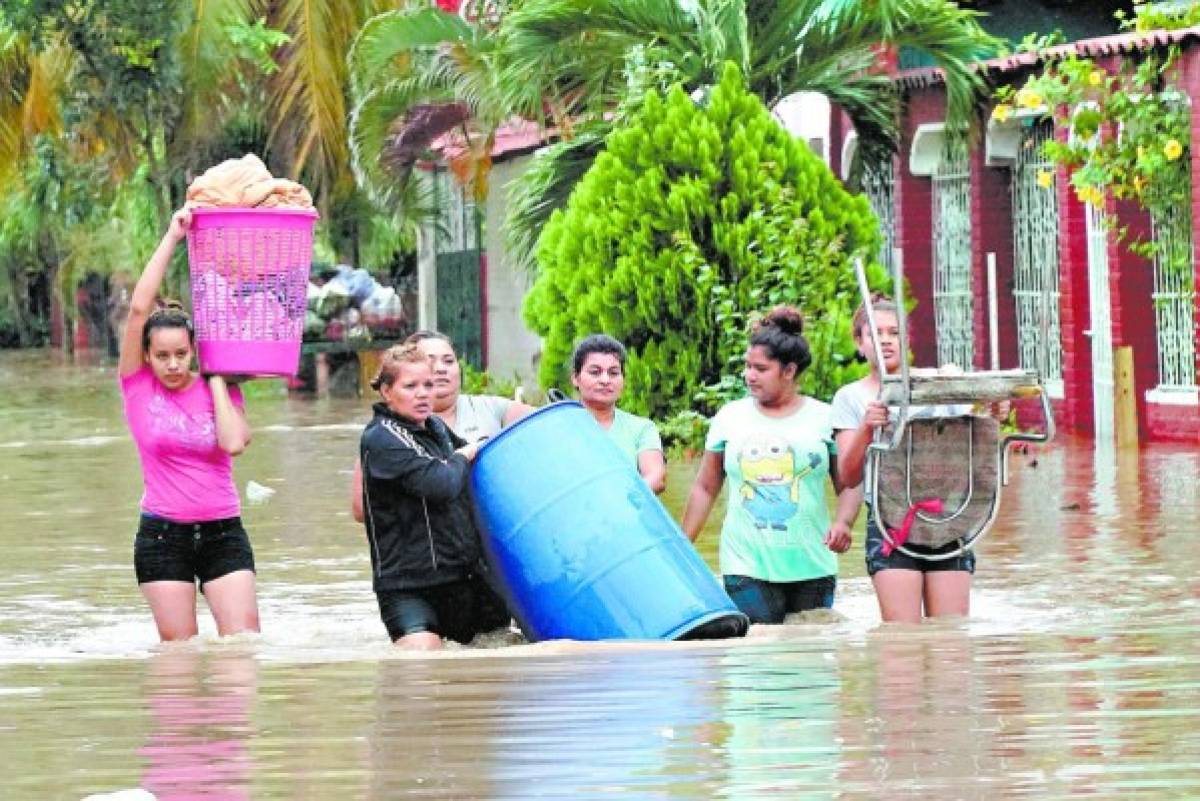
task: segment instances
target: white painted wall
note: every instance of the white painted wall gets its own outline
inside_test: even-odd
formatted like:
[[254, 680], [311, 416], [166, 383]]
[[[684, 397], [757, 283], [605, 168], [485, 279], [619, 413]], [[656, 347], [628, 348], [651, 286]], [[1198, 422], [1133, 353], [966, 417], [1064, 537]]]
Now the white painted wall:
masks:
[[830, 164], [830, 128], [832, 111], [830, 103], [825, 96], [814, 92], [800, 92], [785, 97], [772, 109], [776, 117], [793, 136], [803, 139], [826, 164]]
[[435, 329], [437, 317], [437, 282], [435, 241], [436, 243], [436, 226], [428, 222], [419, 229], [417, 239], [418, 285], [418, 318], [416, 328], [421, 329]]
[[516, 375], [528, 386], [536, 385], [537, 367], [541, 352], [541, 340], [526, 327], [522, 315], [522, 303], [531, 283], [525, 271], [513, 266], [504, 248], [507, 200], [510, 183], [523, 174], [532, 156], [521, 156], [494, 165], [489, 176], [489, 191], [485, 206], [484, 245], [487, 255], [487, 371], [497, 378], [506, 379]]

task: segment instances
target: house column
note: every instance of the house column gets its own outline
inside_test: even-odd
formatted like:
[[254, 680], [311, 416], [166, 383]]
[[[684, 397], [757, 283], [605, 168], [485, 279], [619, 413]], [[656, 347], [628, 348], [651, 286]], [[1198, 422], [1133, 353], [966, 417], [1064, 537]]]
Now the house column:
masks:
[[936, 321], [933, 294], [933, 260], [932, 179], [913, 175], [910, 166], [910, 155], [916, 129], [922, 124], [943, 122], [945, 114], [944, 90], [939, 86], [910, 90], [901, 120], [901, 138], [894, 187], [896, 215], [896, 244], [903, 252], [904, 274], [908, 282], [907, 295], [918, 303], [909, 323], [909, 340], [917, 365], [933, 365], [937, 363]]
[[[1060, 213], [1059, 261], [1060, 279], [1060, 320], [1063, 354], [1063, 374], [1064, 398], [1055, 404], [1055, 411], [1060, 427], [1066, 430], [1089, 431], [1094, 430], [1091, 343], [1085, 332], [1090, 326], [1087, 225], [1085, 208], [1070, 185], [1070, 171], [1062, 166], [1057, 169], [1056, 188]], [[1061, 141], [1066, 141], [1068, 130], [1056, 127], [1055, 136]]]
[[1013, 233], [1011, 169], [986, 167], [985, 146], [982, 140], [970, 155], [972, 256], [973, 316], [975, 365], [977, 369], [990, 369], [991, 348], [989, 318], [991, 300], [988, 296], [987, 253], [994, 253], [996, 258], [997, 311], [1000, 367], [1010, 368], [1018, 366], [1016, 303], [1014, 296]]

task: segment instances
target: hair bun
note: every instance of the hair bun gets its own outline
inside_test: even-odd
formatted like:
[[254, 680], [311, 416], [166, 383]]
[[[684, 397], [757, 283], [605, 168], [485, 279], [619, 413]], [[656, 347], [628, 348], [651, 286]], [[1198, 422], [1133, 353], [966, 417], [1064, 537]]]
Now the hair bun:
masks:
[[767, 313], [762, 321], [762, 325], [775, 327], [783, 333], [791, 335], [802, 335], [804, 326], [803, 317], [799, 310], [790, 306], [778, 306]]

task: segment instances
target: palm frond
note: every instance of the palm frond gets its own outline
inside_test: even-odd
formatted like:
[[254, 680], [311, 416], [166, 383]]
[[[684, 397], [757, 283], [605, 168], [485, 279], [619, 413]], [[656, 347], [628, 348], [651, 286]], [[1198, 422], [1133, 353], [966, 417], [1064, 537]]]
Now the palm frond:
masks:
[[232, 50], [229, 32], [231, 27], [239, 23], [250, 23], [254, 17], [254, 0], [193, 0], [190, 20], [180, 33], [176, 43], [180, 67], [184, 82], [180, 123], [173, 136], [171, 162], [178, 165], [188, 160], [189, 153], [205, 150], [198, 146], [211, 141], [220, 135], [228, 114], [232, 112], [224, 91], [234, 82], [233, 70], [239, 65], [229, 55]]
[[357, 96], [366, 92], [372, 82], [396, 77], [387, 67], [397, 64], [401, 56], [409, 55], [416, 50], [434, 50], [445, 43], [470, 41], [475, 37], [474, 29], [458, 15], [448, 13], [436, 8], [428, 8], [416, 11], [397, 10], [377, 15], [366, 22], [354, 40], [348, 58], [352, 94]]
[[31, 66], [28, 50], [18, 38], [9, 34], [0, 44], [0, 185], [14, 176], [16, 166], [24, 150], [25, 142], [23, 128], [24, 99], [29, 87]]
[[754, 0], [749, 11], [756, 48], [750, 84], [768, 104], [796, 91], [819, 91], [850, 113], [866, 153], [881, 154], [895, 147], [897, 98], [889, 81], [882, 79], [875, 64], [877, 47], [913, 48], [929, 56], [945, 75], [948, 97], [947, 124], [965, 129], [972, 118], [975, 101], [985, 88], [973, 62], [991, 53], [999, 42], [981, 29], [976, 12], [962, 10], [947, 0], [881, 0], [867, 4], [850, 0], [785, 0], [776, 4]]
[[387, 157], [388, 142], [395, 136], [397, 123], [415, 104], [417, 98], [428, 99], [432, 96], [428, 86], [411, 79], [404, 81], [394, 81], [367, 93], [354, 108], [350, 123], [350, 144], [351, 160], [357, 185], [364, 191], [372, 204], [395, 220], [406, 224], [419, 225], [435, 217], [437, 212], [437, 200], [431, 183], [412, 161], [402, 165]]
[[268, 22], [275, 28], [288, 34], [292, 40], [282, 51], [280, 68], [271, 81], [271, 99], [273, 122], [270, 137], [272, 149], [286, 160], [292, 177], [308, 176], [311, 187], [326, 206], [331, 192], [340, 191], [339, 183], [350, 179], [346, 123], [348, 112], [346, 99], [347, 69], [344, 57], [362, 21], [358, 15], [358, 4], [327, 0], [279, 0], [270, 4], [273, 13]]
[[[976, 66], [977, 61], [996, 55], [1002, 45], [1002, 41], [986, 33], [978, 23], [980, 13], [961, 8], [948, 0], [880, 0], [881, 16], [892, 23], [885, 31], [885, 41], [898, 47], [910, 48], [929, 57], [943, 73], [947, 95], [947, 124], [952, 128], [966, 129], [974, 121], [976, 102], [987, 86]], [[896, 13], [887, 13], [894, 8]]]
[[17, 37], [9, 37], [0, 53], [0, 110], [0, 185], [16, 176], [17, 166], [30, 149], [35, 138], [42, 134], [56, 134], [62, 128], [62, 93], [70, 78], [75, 56], [65, 44], [57, 40], [48, 41], [37, 53]]
[[673, 0], [529, 0], [504, 18], [501, 29], [503, 59], [502, 98], [514, 111], [529, 119], [541, 120], [544, 114], [543, 99], [557, 99], [568, 106], [582, 98], [593, 113], [602, 113], [620, 94], [627, 62], [634, 48], [651, 48], [668, 55], [678, 71], [689, 76], [701, 76], [705, 66], [700, 34], [706, 18], [701, 7], [686, 8]]
[[537, 275], [536, 248], [541, 232], [552, 212], [565, 206], [572, 190], [593, 163], [603, 146], [608, 127], [597, 124], [581, 130], [575, 138], [550, 145], [535, 156], [525, 171], [509, 187], [506, 226], [506, 252], [518, 269], [523, 269], [531, 278]]
[[711, 24], [704, 26], [715, 39], [706, 49], [712, 52], [710, 68], [714, 77], [725, 62], [730, 61], [735, 63], [743, 75], [748, 74], [751, 67], [752, 50], [746, 4], [743, 0], [716, 0], [713, 4], [709, 16]]

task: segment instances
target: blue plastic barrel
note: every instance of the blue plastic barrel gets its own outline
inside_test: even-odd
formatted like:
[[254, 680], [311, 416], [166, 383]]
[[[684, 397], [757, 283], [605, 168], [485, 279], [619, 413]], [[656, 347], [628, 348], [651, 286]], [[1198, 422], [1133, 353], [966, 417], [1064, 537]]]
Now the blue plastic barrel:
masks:
[[749, 625], [683, 533], [620, 450], [579, 403], [565, 402], [546, 406], [508, 428], [480, 449], [470, 475], [485, 555], [499, 590], [530, 640], [673, 639], [742, 636]]

